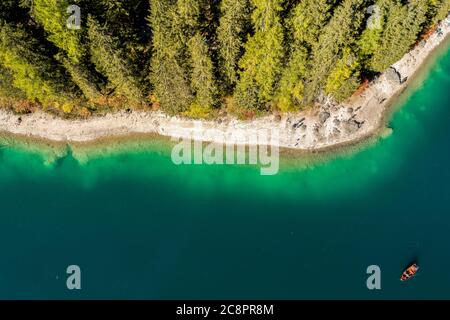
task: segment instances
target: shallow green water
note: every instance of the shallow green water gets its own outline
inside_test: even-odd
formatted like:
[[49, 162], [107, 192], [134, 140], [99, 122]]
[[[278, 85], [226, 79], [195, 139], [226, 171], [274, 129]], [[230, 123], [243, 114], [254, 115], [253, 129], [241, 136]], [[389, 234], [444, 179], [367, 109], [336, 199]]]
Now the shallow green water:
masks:
[[[394, 134], [356, 153], [315, 164], [285, 164], [277, 176], [259, 176], [259, 168], [226, 166], [173, 166], [168, 146], [153, 146], [144, 151], [122, 153], [93, 159], [81, 165], [70, 155], [48, 166], [40, 155], [8, 148], [0, 148], [0, 298], [319, 298], [450, 298], [450, 211], [449, 207], [450, 191], [450, 52], [447, 47], [428, 72], [401, 101], [390, 123]], [[80, 265], [82, 272], [82, 291], [69, 291], [66, 287], [66, 267], [72, 264]], [[382, 291], [369, 291], [366, 286], [366, 268], [373, 264], [381, 266]], [[397, 280], [402, 270], [410, 261], [418, 259], [422, 273], [406, 285]]]

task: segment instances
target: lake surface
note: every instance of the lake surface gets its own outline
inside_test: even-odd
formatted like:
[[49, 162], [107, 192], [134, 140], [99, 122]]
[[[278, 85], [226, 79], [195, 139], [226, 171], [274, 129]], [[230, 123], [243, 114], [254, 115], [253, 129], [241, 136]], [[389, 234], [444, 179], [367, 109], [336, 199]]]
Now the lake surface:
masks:
[[[326, 161], [284, 160], [278, 176], [260, 176], [259, 168], [243, 166], [174, 166], [167, 143], [154, 143], [149, 147], [92, 157], [80, 163], [71, 153], [50, 163], [39, 153], [8, 147], [0, 148], [0, 299], [88, 298], [187, 299], [207, 298], [282, 299], [320, 298], [335, 299], [349, 298], [370, 299], [450, 298], [450, 163], [450, 50], [447, 44], [400, 100], [389, 123], [394, 133], [356, 152], [330, 157]], [[70, 265], [80, 265], [82, 290], [69, 291], [66, 286], [66, 268]], [[377, 264], [381, 269], [381, 290], [368, 290], [366, 268]], [[398, 281], [402, 270], [415, 259], [421, 266], [420, 275], [405, 284]]]

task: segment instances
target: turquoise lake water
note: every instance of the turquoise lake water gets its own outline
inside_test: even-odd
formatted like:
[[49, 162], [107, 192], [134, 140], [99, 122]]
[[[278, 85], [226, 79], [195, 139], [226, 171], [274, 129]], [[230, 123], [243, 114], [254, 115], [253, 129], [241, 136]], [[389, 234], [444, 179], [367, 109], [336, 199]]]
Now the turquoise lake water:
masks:
[[[0, 298], [15, 299], [79, 298], [172, 299], [222, 298], [283, 299], [320, 298], [335, 299], [350, 298], [371, 299], [450, 298], [450, 75], [450, 51], [449, 46], [440, 50], [436, 59], [400, 100], [389, 123], [393, 131], [391, 135], [356, 152], [319, 162], [300, 160], [284, 162], [277, 176], [259, 176], [259, 168], [242, 166], [174, 166], [170, 158], [170, 148], [164, 145], [92, 158], [81, 163], [70, 154], [50, 164], [39, 154], [6, 147], [0, 148]], [[79, 265], [82, 271], [80, 292], [66, 289], [66, 267], [73, 264]], [[371, 291], [366, 288], [366, 267], [377, 264], [381, 269], [381, 290]], [[415, 259], [421, 266], [420, 275], [406, 284], [398, 281], [402, 270]]]

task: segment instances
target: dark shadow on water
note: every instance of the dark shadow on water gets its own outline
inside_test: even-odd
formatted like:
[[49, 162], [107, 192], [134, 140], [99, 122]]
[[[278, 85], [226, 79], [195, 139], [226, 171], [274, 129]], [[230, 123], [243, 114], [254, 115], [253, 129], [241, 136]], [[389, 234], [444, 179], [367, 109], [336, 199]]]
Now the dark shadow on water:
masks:
[[78, 164], [77, 160], [74, 158], [73, 153], [72, 147], [68, 144], [66, 146], [66, 151], [64, 155], [64, 156], [59, 157], [52, 163], [52, 167], [55, 169], [61, 168], [66, 165], [69, 164], [72, 166], [74, 166]]

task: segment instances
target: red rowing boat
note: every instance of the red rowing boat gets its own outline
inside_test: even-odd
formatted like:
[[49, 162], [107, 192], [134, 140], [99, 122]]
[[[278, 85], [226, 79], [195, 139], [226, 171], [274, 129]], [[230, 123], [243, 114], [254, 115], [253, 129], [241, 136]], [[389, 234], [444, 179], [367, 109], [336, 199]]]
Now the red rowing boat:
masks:
[[417, 263], [413, 263], [404, 271], [400, 279], [402, 281], [406, 281], [410, 279], [416, 275], [419, 269], [419, 267]]

